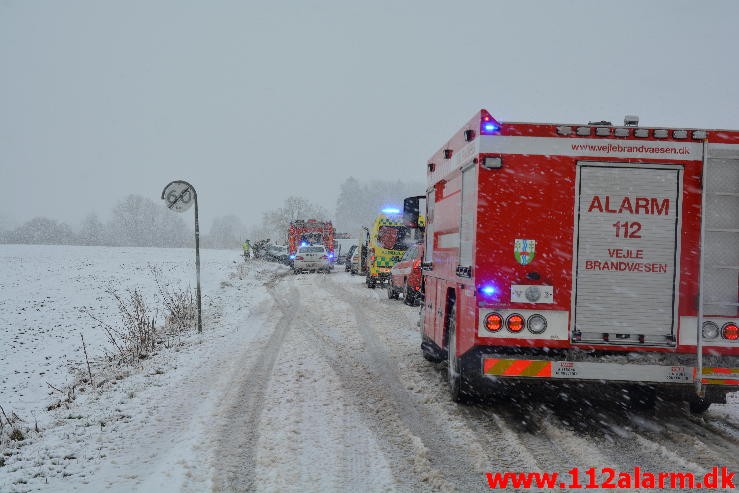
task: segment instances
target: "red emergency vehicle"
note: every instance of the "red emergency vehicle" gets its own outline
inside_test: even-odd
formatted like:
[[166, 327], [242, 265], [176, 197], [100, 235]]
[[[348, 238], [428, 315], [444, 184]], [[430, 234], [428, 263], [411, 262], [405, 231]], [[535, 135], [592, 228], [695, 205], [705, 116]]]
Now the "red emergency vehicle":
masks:
[[335, 230], [330, 221], [318, 221], [314, 219], [308, 220], [297, 220], [290, 223], [288, 234], [288, 247], [290, 256], [294, 256], [300, 246], [315, 245], [324, 245], [332, 258], [334, 253], [334, 240]]
[[619, 384], [644, 396], [646, 405], [653, 405], [656, 393], [668, 399], [689, 401], [692, 412], [702, 412], [713, 402], [724, 402], [726, 392], [739, 391], [739, 241], [739, 131], [712, 130], [638, 126], [638, 117], [627, 117], [623, 126], [602, 122], [586, 124], [500, 123], [482, 109], [427, 162], [426, 241], [424, 264], [425, 301], [422, 316], [422, 351], [427, 360], [448, 360], [451, 398], [460, 402], [491, 383], [506, 388], [510, 383]]

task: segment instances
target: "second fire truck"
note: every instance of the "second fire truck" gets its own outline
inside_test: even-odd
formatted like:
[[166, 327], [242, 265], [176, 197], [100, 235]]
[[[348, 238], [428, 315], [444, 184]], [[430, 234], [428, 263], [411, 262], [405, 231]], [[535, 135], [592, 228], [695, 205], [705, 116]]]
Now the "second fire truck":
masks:
[[330, 221], [319, 221], [312, 219], [308, 220], [297, 220], [290, 223], [288, 234], [288, 250], [290, 256], [294, 256], [300, 246], [317, 245], [324, 245], [332, 258], [334, 253], [334, 241], [335, 229]]
[[564, 124], [502, 123], [482, 109], [430, 158], [426, 166], [428, 176], [424, 273], [426, 295], [421, 323], [423, 355], [430, 360], [448, 360], [448, 377], [452, 398], [460, 402], [491, 384], [505, 388], [512, 383], [614, 384], [633, 389], [643, 405], [651, 406], [658, 394], [668, 399], [689, 401], [692, 412], [704, 412], [712, 402], [724, 402], [726, 393], [739, 390], [739, 192], [739, 131], [731, 131], [638, 126], [638, 118], [628, 117], [621, 127], [602, 121], [586, 125]]

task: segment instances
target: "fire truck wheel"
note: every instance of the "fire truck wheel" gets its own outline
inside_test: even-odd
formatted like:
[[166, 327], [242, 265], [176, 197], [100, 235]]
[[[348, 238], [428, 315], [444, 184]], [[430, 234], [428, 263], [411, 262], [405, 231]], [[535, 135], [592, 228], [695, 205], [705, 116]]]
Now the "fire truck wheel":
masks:
[[706, 400], [699, 397], [696, 397], [689, 401], [689, 407], [691, 414], [701, 414], [708, 410], [712, 402]]
[[447, 324], [448, 344], [448, 377], [450, 389], [450, 394], [453, 401], [459, 403], [465, 403], [469, 402], [471, 392], [461, 364], [460, 360], [456, 355], [456, 307], [453, 302], [450, 307]]
[[394, 288], [391, 282], [389, 282], [387, 287], [387, 291], [388, 299], [397, 299], [399, 298], [399, 294]]

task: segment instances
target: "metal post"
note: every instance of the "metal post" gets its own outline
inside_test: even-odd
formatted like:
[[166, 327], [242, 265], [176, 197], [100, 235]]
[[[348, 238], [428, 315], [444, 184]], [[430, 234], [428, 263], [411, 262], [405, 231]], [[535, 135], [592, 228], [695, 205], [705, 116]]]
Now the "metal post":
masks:
[[201, 303], [201, 293], [200, 270], [199, 241], [199, 228], [198, 207], [197, 194], [193, 186], [189, 187], [193, 190], [194, 198], [195, 229], [195, 239], [196, 261], [196, 278], [197, 282], [196, 291], [198, 316], [198, 332], [202, 332]]

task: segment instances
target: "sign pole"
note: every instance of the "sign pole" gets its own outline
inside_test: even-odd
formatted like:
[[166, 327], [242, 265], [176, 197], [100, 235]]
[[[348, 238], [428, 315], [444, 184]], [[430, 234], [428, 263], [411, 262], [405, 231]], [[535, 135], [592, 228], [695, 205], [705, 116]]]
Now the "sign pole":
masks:
[[196, 278], [197, 282], [196, 291], [197, 304], [198, 324], [197, 328], [199, 333], [202, 332], [201, 303], [201, 294], [200, 271], [199, 241], [199, 228], [198, 209], [197, 194], [194, 188], [191, 187], [193, 191], [194, 199], [195, 230], [195, 240], [196, 262]]
[[196, 275], [197, 283], [196, 288], [198, 327], [198, 332], [202, 332], [201, 299], [200, 267], [199, 244], [199, 224], [197, 194], [193, 186], [186, 181], [178, 180], [169, 183], [163, 190], [161, 198], [166, 202], [169, 209], [178, 212], [184, 212], [194, 204], [195, 218], [195, 243], [196, 265]]

